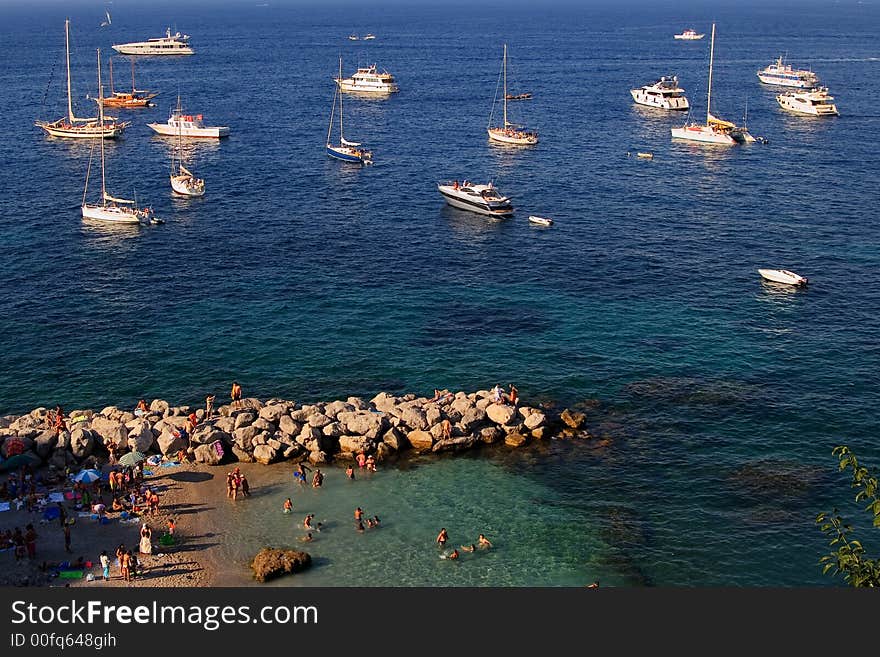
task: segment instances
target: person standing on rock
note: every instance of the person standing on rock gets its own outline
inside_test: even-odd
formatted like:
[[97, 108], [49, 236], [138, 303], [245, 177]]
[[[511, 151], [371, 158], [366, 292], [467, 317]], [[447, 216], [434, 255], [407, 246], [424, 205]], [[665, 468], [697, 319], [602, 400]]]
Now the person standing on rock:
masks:
[[190, 435], [194, 435], [198, 422], [198, 418], [194, 410], [189, 415], [187, 419], [187, 430]]
[[499, 403], [503, 401], [503, 390], [500, 385], [501, 384], [497, 384], [493, 389], [493, 396], [492, 398], [494, 403]]
[[509, 387], [509, 394], [508, 398], [510, 404], [516, 407], [518, 403], [518, 389], [511, 383]]
[[213, 414], [213, 407], [215, 399], [215, 394], [210, 394], [206, 397], [205, 418], [208, 419], [212, 418]]
[[452, 438], [452, 424], [448, 418], [444, 418], [441, 422], [442, 440], [448, 440]]
[[241, 408], [242, 389], [240, 385], [235, 381], [233, 381], [231, 390], [231, 394], [232, 404], [233, 408]]

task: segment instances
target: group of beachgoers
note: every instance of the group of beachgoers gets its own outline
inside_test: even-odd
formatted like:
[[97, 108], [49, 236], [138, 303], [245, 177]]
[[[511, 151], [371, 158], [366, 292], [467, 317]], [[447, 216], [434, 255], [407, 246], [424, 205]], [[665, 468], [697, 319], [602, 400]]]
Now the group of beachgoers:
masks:
[[226, 479], [226, 483], [227, 497], [233, 500], [250, 496], [250, 486], [246, 476], [241, 471], [237, 465], [232, 471], [227, 472]]
[[[459, 548], [454, 548], [449, 552], [444, 551], [446, 544], [449, 540], [448, 533], [446, 528], [441, 528], [435, 540], [436, 543], [441, 550], [440, 558], [455, 560], [460, 558]], [[484, 534], [480, 533], [476, 542], [466, 545], [460, 545], [460, 551], [472, 553], [481, 550], [492, 548], [492, 544]]]

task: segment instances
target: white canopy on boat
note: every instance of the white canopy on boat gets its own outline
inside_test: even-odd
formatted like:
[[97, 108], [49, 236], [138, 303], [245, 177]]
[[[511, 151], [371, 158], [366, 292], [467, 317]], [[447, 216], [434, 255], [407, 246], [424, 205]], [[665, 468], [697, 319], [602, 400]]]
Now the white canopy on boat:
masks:
[[341, 141], [342, 145], [354, 147], [361, 146], [361, 144], [362, 143], [349, 141], [344, 138], [341, 138]]
[[105, 201], [114, 202], [124, 204], [133, 204], [136, 202], [132, 200], [123, 199], [114, 197], [108, 193], [105, 192], [103, 196]]

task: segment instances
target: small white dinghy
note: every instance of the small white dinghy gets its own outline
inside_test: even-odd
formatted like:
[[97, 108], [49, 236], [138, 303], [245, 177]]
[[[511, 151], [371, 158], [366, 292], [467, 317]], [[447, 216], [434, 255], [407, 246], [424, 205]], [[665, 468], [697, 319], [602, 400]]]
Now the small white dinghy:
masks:
[[535, 225], [546, 226], [550, 226], [554, 223], [552, 219], [533, 215], [528, 217], [529, 222]]
[[789, 270], [765, 269], [758, 269], [758, 273], [766, 280], [777, 283], [787, 284], [797, 286], [805, 286], [808, 282], [807, 278]]

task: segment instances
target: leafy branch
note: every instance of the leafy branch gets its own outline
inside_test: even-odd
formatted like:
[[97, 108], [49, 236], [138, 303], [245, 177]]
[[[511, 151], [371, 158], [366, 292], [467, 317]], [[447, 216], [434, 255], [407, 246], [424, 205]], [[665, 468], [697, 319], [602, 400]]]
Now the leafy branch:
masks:
[[[851, 537], [853, 529], [835, 508], [831, 514], [821, 512], [816, 519], [821, 531], [828, 537], [832, 552], [819, 558], [823, 568], [823, 574], [841, 575], [851, 587], [869, 587], [880, 586], [880, 561], [867, 556], [861, 541]], [[880, 497], [878, 497], [878, 478], [867, 468], [861, 465], [853, 452], [847, 446], [836, 446], [831, 453], [839, 458], [839, 473], [852, 469], [851, 488], [859, 489], [854, 498], [857, 504], [865, 504], [864, 509], [872, 515], [874, 528], [880, 527]]]

